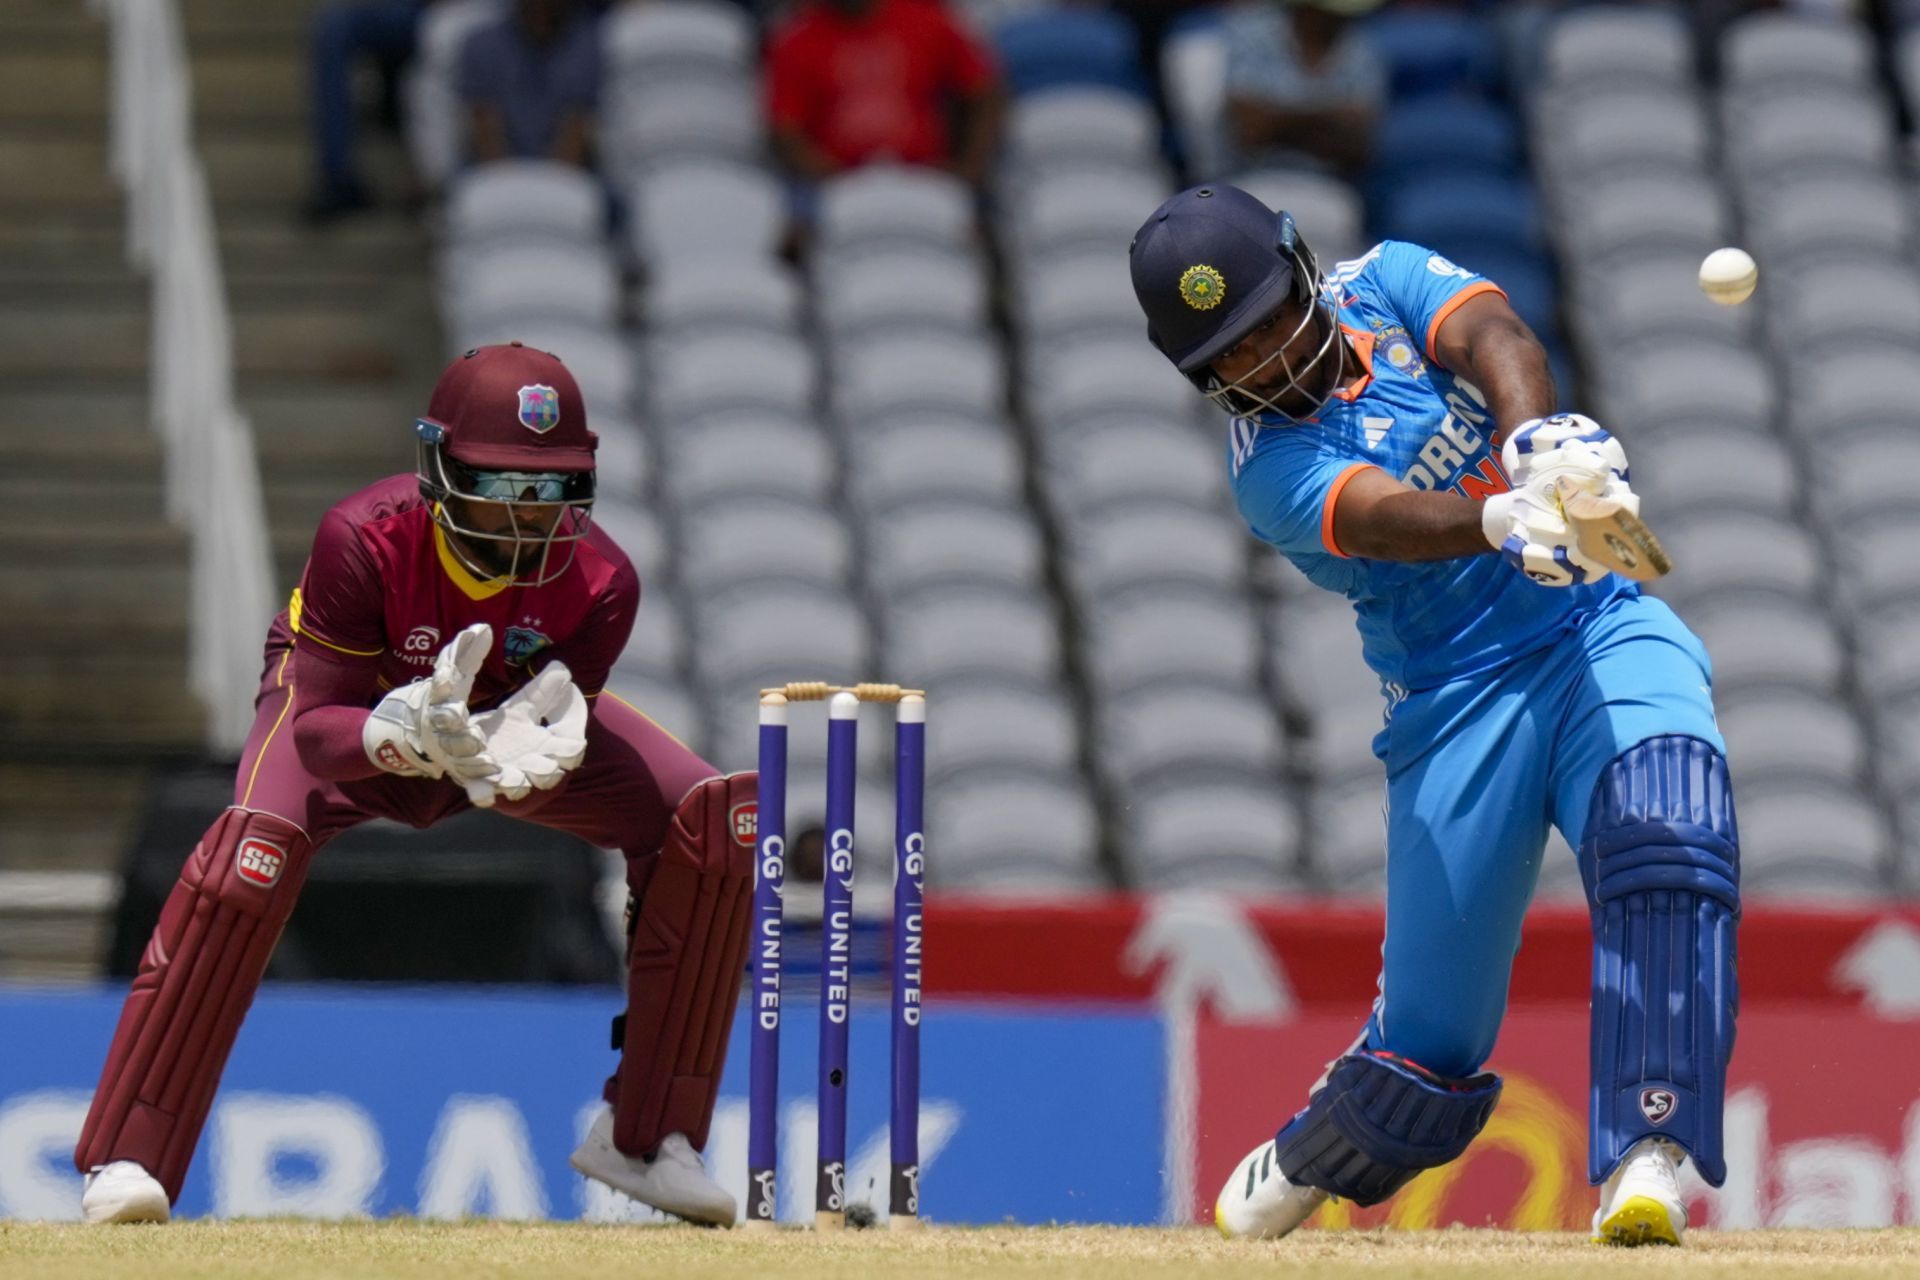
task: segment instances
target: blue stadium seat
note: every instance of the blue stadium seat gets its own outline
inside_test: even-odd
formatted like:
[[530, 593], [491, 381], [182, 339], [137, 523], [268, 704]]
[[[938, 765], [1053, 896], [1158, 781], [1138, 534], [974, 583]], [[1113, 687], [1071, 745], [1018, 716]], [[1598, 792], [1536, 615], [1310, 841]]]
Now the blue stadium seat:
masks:
[[1377, 202], [1390, 203], [1393, 194], [1409, 182], [1437, 175], [1458, 174], [1512, 175], [1522, 168], [1518, 126], [1509, 112], [1478, 98], [1451, 95], [1440, 97], [1426, 96], [1393, 103], [1375, 133], [1373, 160], [1367, 179], [1370, 196]]
[[1064, 86], [1104, 86], [1145, 96], [1147, 83], [1141, 66], [1137, 34], [1131, 24], [1113, 12], [1076, 8], [1039, 12], [1010, 19], [996, 27], [993, 37], [1009, 89], [1016, 96]]
[[1387, 237], [1423, 243], [1448, 255], [1469, 260], [1483, 251], [1537, 250], [1541, 243], [1537, 200], [1530, 182], [1522, 178], [1451, 176], [1419, 180], [1400, 189], [1385, 208], [1381, 223]]
[[1499, 41], [1490, 23], [1478, 16], [1427, 9], [1409, 10], [1389, 9], [1368, 20], [1362, 29], [1389, 71], [1392, 96], [1398, 98], [1463, 90], [1493, 91], [1500, 83]]
[[1430, 245], [1453, 258], [1461, 265], [1488, 277], [1505, 291], [1514, 309], [1526, 323], [1545, 338], [1557, 329], [1557, 291], [1551, 267], [1546, 257], [1532, 251], [1490, 245], [1456, 255], [1443, 245]]

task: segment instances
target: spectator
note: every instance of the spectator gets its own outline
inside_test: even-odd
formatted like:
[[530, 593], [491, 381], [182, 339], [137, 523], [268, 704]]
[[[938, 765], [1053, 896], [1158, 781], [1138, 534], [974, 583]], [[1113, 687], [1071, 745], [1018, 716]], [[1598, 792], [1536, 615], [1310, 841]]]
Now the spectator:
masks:
[[847, 169], [883, 162], [940, 167], [976, 186], [983, 185], [998, 137], [1001, 90], [990, 52], [936, 0], [808, 0], [772, 33], [768, 63], [768, 105], [772, 134], [782, 163], [800, 181], [817, 181]]
[[477, 163], [506, 158], [545, 158], [589, 168], [602, 57], [597, 16], [573, 0], [515, 0], [509, 16], [474, 32], [461, 51], [458, 92], [469, 110], [468, 161]]
[[354, 164], [355, 109], [352, 80], [359, 59], [375, 60], [390, 77], [413, 56], [421, 15], [427, 0], [344, 0], [321, 9], [314, 18], [310, 47], [311, 112], [318, 182], [305, 210], [308, 221], [319, 225], [370, 207], [372, 202]]
[[1349, 178], [1359, 177], [1368, 163], [1373, 131], [1388, 93], [1385, 68], [1352, 24], [1353, 17], [1377, 7], [1381, 0], [1247, 0], [1228, 16], [1227, 115], [1241, 168], [1284, 166], [1329, 169]]

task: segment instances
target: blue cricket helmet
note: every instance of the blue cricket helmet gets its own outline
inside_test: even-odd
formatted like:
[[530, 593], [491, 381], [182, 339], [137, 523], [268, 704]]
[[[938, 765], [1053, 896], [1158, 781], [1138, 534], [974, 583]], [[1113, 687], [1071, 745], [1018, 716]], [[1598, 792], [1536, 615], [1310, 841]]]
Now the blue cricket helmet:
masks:
[[1316, 260], [1287, 212], [1271, 210], [1250, 193], [1226, 184], [1209, 184], [1184, 190], [1160, 205], [1136, 233], [1129, 250], [1132, 284], [1148, 323], [1148, 339], [1195, 385], [1230, 409], [1244, 408], [1224, 399], [1234, 393], [1212, 376], [1210, 365], [1268, 319], [1290, 298], [1310, 308], [1324, 297], [1325, 287]]

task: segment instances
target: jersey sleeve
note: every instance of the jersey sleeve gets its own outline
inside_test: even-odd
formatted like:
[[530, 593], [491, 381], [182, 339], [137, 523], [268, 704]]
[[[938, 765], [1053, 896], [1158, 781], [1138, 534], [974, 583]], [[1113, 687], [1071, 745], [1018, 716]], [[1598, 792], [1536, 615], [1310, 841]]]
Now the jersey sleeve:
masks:
[[321, 646], [334, 658], [361, 659], [378, 657], [386, 647], [383, 586], [376, 563], [351, 520], [336, 509], [328, 513], [320, 523], [302, 580], [289, 605], [289, 623], [298, 640]]
[[1358, 474], [1376, 465], [1370, 462], [1338, 455], [1305, 436], [1282, 437], [1251, 452], [1235, 474], [1234, 490], [1241, 513], [1253, 532], [1291, 557], [1306, 555], [1345, 556], [1333, 539], [1333, 513], [1341, 491]]
[[1389, 241], [1382, 243], [1368, 271], [1374, 291], [1411, 334], [1418, 336], [1428, 359], [1437, 363], [1434, 343], [1441, 323], [1468, 299], [1484, 293], [1504, 294], [1495, 283], [1424, 247], [1406, 242]]
[[612, 668], [628, 643], [640, 603], [640, 582], [631, 564], [623, 564], [597, 598], [575, 633], [543, 651], [547, 661], [565, 661], [574, 682], [589, 699], [597, 697], [606, 683]]

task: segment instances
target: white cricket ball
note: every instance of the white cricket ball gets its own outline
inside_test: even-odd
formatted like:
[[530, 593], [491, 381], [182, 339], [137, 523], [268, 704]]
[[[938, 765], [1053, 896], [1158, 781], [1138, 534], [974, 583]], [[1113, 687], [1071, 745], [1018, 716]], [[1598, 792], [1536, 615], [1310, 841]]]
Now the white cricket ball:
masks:
[[1699, 272], [1700, 288], [1716, 303], [1731, 306], [1745, 302], [1755, 291], [1758, 280], [1757, 264], [1749, 253], [1737, 247], [1725, 247], [1713, 251], [1703, 260]]

